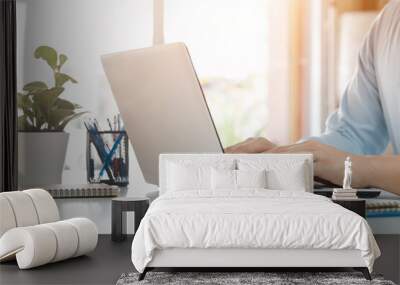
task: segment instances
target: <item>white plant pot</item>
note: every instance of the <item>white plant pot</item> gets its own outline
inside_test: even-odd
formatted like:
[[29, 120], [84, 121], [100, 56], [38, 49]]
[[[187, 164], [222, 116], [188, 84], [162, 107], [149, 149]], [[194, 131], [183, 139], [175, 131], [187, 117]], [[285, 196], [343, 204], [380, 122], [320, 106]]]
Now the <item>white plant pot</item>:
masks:
[[19, 182], [19, 187], [21, 188], [38, 187], [55, 184], [61, 184], [64, 165], [69, 136], [69, 134], [64, 132], [18, 132], [18, 160]]

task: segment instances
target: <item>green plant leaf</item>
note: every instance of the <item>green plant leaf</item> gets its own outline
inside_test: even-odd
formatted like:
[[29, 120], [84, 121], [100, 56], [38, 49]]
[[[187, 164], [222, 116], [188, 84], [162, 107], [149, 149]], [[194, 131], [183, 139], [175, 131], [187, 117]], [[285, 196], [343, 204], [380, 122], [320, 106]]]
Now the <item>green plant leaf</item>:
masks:
[[41, 126], [45, 124], [45, 113], [43, 113], [39, 105], [34, 103], [33, 105], [32, 103], [32, 109], [34, 113], [34, 120], [32, 120], [34, 125], [39, 129], [41, 129]]
[[45, 61], [53, 71], [54, 81], [54, 87], [49, 88], [44, 82], [38, 81], [32, 82], [25, 85], [22, 93], [17, 93], [18, 105], [21, 115], [18, 119], [18, 123], [20, 129], [29, 130], [63, 130], [69, 122], [85, 113], [85, 112], [76, 113], [76, 110], [82, 108], [79, 105], [64, 99], [59, 98], [64, 90], [63, 86], [68, 82], [77, 83], [75, 79], [68, 75], [59, 71], [69, 59], [65, 54], [58, 54], [54, 48], [47, 46], [40, 46], [35, 50], [34, 57]]
[[56, 50], [48, 46], [39, 46], [35, 51], [34, 55], [36, 59], [39, 59], [40, 58], [46, 61], [49, 66], [54, 70], [57, 68], [57, 62], [58, 56]]
[[33, 119], [35, 116], [35, 114], [31, 107], [27, 107], [25, 106], [19, 109], [23, 110], [22, 111], [22, 113], [28, 117], [33, 120]]
[[74, 104], [67, 100], [59, 98], [56, 98], [58, 99], [54, 102], [53, 107], [51, 111], [48, 116], [48, 120], [49, 126], [54, 129], [58, 129], [59, 125], [65, 120], [71, 116], [75, 115], [75, 108], [76, 110], [75, 104]]
[[67, 118], [58, 126], [57, 130], [61, 130], [62, 131], [70, 121], [77, 118], [82, 115], [86, 113], [89, 113], [85, 111], [86, 112], [82, 112], [76, 113], [73, 115]]
[[18, 108], [22, 111], [23, 115], [27, 116], [32, 122], [34, 120], [35, 114], [32, 107], [33, 105], [33, 103], [30, 97], [21, 93], [17, 93], [17, 104]]
[[66, 74], [57, 72], [54, 76], [55, 76], [55, 84], [57, 87], [61, 87], [68, 81], [72, 82], [73, 83], [77, 83], [77, 81], [73, 78], [70, 76]]
[[68, 57], [64, 54], [60, 54], [59, 57], [59, 64], [58, 68], [61, 69], [61, 68], [68, 59]]
[[24, 86], [23, 89], [23, 90], [28, 92], [31, 93], [35, 93], [40, 92], [44, 90], [48, 89], [47, 84], [41, 81], [35, 81], [30, 83], [29, 83]]
[[18, 122], [17, 120], [18, 126], [18, 130], [24, 131], [25, 129], [26, 131], [26, 124], [25, 126], [26, 120], [26, 116], [22, 115], [18, 117]]
[[18, 126], [18, 130], [21, 131], [30, 131], [35, 129], [33, 125], [28, 121], [26, 116], [24, 115], [22, 115], [18, 117], [18, 122], [17, 120]]
[[74, 110], [76, 109], [75, 105], [71, 102], [67, 100], [59, 98], [58, 98], [56, 102], [54, 103], [55, 107], [59, 109]]
[[69, 109], [54, 109], [49, 113], [48, 120], [49, 128], [53, 129], [57, 129], [58, 127], [62, 122], [62, 121], [71, 116], [75, 114], [75, 113], [73, 110]]
[[[64, 91], [64, 88], [60, 87], [55, 87], [48, 89], [32, 96], [33, 100], [33, 102], [43, 114], [47, 114], [53, 106], [62, 92]], [[48, 116], [44, 115], [44, 118]]]
[[55, 103], [60, 95], [65, 89], [61, 87], [54, 87], [36, 94], [32, 95], [33, 103], [32, 107], [34, 114], [35, 122], [35, 126], [40, 129], [45, 128], [49, 126], [49, 115], [53, 108]]
[[17, 93], [17, 104], [18, 108], [22, 109], [26, 108], [30, 108], [32, 104], [32, 102], [29, 97], [28, 95], [25, 95], [21, 93]]

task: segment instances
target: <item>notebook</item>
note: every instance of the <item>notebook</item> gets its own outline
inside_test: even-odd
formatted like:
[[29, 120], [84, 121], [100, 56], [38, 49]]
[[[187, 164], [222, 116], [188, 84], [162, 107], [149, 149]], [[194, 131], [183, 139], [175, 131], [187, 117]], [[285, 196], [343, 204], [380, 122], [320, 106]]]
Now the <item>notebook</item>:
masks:
[[399, 200], [380, 199], [382, 200], [379, 200], [367, 201], [367, 217], [371, 218], [372, 217], [394, 217], [399, 216], [400, 218], [400, 200]]

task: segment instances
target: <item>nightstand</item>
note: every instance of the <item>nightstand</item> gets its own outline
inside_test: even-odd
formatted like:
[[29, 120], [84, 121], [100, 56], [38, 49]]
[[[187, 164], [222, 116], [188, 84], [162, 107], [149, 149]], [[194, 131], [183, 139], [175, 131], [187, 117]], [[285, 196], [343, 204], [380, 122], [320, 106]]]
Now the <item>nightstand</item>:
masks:
[[149, 206], [149, 198], [145, 197], [121, 197], [112, 199], [112, 241], [122, 241], [126, 239], [126, 212], [133, 211], [135, 214], [135, 232], [136, 232], [142, 219], [144, 216]]
[[345, 208], [356, 213], [362, 217], [365, 218], [366, 216], [366, 204], [365, 200], [362, 199], [348, 200], [332, 199], [333, 202], [340, 205]]

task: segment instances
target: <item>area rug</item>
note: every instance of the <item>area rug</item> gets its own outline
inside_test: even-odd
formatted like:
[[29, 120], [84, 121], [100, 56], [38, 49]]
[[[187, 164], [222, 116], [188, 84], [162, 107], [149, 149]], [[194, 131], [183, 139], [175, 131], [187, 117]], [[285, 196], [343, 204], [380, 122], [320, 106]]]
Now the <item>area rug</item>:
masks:
[[148, 272], [144, 280], [138, 282], [138, 273], [123, 273], [115, 285], [132, 285], [141, 284], [139, 285], [153, 284], [162, 285], [167, 284], [176, 285], [193, 284], [234, 285], [238, 284], [244, 285], [248, 284], [285, 285], [309, 284], [340, 285], [376, 284], [377, 285], [395, 285], [395, 283], [383, 279], [382, 276], [373, 275], [373, 281], [366, 280], [360, 272], [320, 272], [316, 273], [312, 272]]

